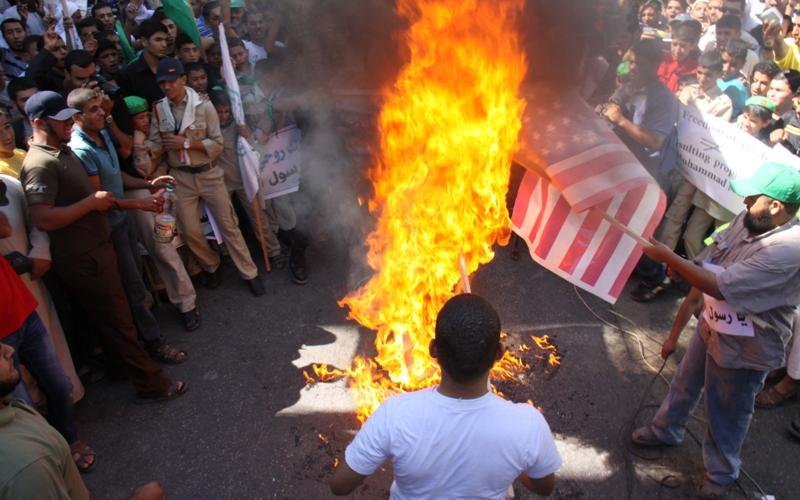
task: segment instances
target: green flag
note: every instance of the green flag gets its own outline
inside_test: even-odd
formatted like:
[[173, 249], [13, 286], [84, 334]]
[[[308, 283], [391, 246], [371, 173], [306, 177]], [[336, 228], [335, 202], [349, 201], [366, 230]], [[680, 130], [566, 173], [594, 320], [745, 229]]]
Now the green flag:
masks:
[[129, 42], [129, 39], [120, 21], [118, 19], [115, 24], [115, 29], [120, 39], [120, 43], [122, 50], [123, 59], [125, 64], [128, 64], [134, 60], [136, 56]]
[[174, 21], [177, 27], [188, 36], [189, 36], [199, 49], [201, 45], [200, 40], [200, 36], [192, 10], [188, 3], [184, 0], [162, 0], [163, 9], [166, 16]]

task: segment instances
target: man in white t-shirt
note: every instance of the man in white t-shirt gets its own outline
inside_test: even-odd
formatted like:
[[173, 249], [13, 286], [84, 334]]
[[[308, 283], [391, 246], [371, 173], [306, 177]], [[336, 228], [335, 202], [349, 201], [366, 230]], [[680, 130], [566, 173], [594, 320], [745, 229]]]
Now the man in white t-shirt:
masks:
[[430, 353], [443, 369], [440, 386], [393, 397], [385, 401], [368, 420], [345, 451], [345, 458], [330, 481], [331, 491], [337, 495], [349, 494], [388, 459], [392, 460], [395, 476], [391, 489], [391, 500], [416, 499], [480, 498], [505, 500], [509, 485], [517, 478], [532, 492], [546, 496], [554, 490], [555, 472], [562, 464], [551, 431], [543, 416], [529, 404], [513, 404], [488, 391], [489, 370], [503, 353], [500, 337], [501, 328], [499, 317], [490, 304], [476, 295], [464, 294], [453, 298], [444, 305], [437, 318], [435, 339], [430, 342]]

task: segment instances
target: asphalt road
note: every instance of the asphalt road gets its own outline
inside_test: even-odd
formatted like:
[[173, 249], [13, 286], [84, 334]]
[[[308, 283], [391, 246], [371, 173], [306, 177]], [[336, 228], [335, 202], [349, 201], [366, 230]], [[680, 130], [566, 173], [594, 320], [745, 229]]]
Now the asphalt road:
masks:
[[[372, 334], [358, 330], [336, 303], [347, 291], [355, 270], [348, 252], [327, 240], [323, 234], [309, 251], [311, 278], [307, 286], [292, 285], [287, 270], [265, 275], [266, 296], [253, 298], [230, 265], [226, 266], [223, 285], [215, 291], [199, 291], [203, 328], [190, 334], [183, 331], [173, 310], [165, 305], [157, 311], [167, 338], [190, 351], [186, 364], [167, 370], [175, 377], [190, 382], [190, 393], [176, 401], [155, 405], [137, 405], [128, 383], [102, 381], [87, 387], [87, 397], [77, 406], [81, 437], [98, 451], [98, 467], [84, 478], [97, 499], [124, 499], [136, 485], [155, 479], [162, 481], [169, 499], [307, 499], [330, 498], [326, 483], [335, 456], [340, 454], [358, 427], [343, 382], [306, 387], [301, 369], [313, 362], [347, 363], [356, 352], [369, 352]], [[581, 292], [585, 305], [573, 287], [532, 262], [523, 252], [521, 261], [511, 261], [509, 248], [501, 248], [495, 260], [474, 277], [473, 290], [489, 299], [497, 308], [513, 343], [531, 334], [550, 334], [562, 357], [562, 366], [552, 374], [534, 369], [518, 392], [531, 397], [541, 409], [555, 433], [564, 462], [554, 499], [663, 499], [690, 498], [703, 475], [700, 447], [688, 438], [683, 446], [663, 452], [629, 452], [626, 429], [655, 373], [649, 365], [660, 367], [659, 342], [664, 339], [680, 296], [674, 293], [645, 306], [622, 299], [613, 310], [635, 322], [613, 315], [606, 304]], [[780, 499], [797, 498], [800, 484], [796, 468], [800, 443], [791, 441], [782, 430], [799, 408], [794, 402], [784, 409], [757, 412], [744, 449], [744, 468], [765, 490]], [[367, 480], [354, 498], [387, 498], [392, 473], [388, 468]], [[666, 383], [656, 379], [645, 405], [657, 404], [666, 392]], [[742, 491], [750, 496], [756, 488], [744, 478]], [[643, 422], [655, 409], [646, 406], [637, 419]], [[670, 360], [663, 373], [669, 378], [676, 365]], [[702, 423], [690, 425], [696, 435], [702, 437]], [[737, 490], [729, 498], [747, 498]], [[533, 498], [526, 492], [519, 492], [518, 498]]]

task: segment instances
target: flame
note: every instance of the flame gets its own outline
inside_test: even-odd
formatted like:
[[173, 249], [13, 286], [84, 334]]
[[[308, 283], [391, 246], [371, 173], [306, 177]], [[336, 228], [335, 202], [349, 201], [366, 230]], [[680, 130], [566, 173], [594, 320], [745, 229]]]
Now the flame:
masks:
[[[512, 156], [515, 152], [524, 104], [517, 94], [526, 70], [525, 57], [514, 26], [525, 0], [494, 2], [478, 0], [398, 0], [398, 12], [410, 22], [406, 37], [410, 58], [392, 87], [384, 91], [384, 104], [379, 117], [380, 152], [369, 174], [375, 191], [367, 206], [378, 215], [377, 226], [368, 238], [368, 265], [377, 272], [366, 285], [343, 299], [339, 305], [349, 307], [349, 317], [375, 332], [376, 357], [358, 357], [350, 369], [335, 376], [349, 376], [361, 422], [389, 395], [431, 386], [440, 380], [439, 368], [427, 353], [438, 311], [456, 291], [460, 280], [459, 259], [463, 254], [468, 274], [494, 259], [493, 244], [506, 244], [511, 232], [505, 200]], [[511, 354], [504, 356], [492, 374], [507, 378], [525, 365]], [[334, 376], [335, 370], [321, 369], [324, 376]]]
[[329, 438], [323, 434], [319, 432], [317, 432], [317, 437], [323, 445], [327, 445], [329, 442]]
[[555, 345], [550, 344], [548, 335], [544, 335], [540, 337], [534, 336], [530, 336], [531, 340], [535, 343], [540, 350], [547, 352], [548, 356], [548, 364], [552, 366], [556, 366], [560, 365], [561, 358], [556, 353], [557, 349]]

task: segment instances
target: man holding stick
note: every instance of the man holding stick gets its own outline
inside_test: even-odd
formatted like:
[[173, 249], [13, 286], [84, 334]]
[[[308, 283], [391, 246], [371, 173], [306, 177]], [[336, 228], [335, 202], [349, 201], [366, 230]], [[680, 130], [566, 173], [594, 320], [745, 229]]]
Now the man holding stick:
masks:
[[738, 215], [727, 230], [715, 236], [714, 243], [698, 255], [694, 262], [682, 258], [658, 241], [644, 248], [645, 254], [655, 261], [665, 263], [693, 286], [686, 301], [697, 301], [701, 294], [704, 309], [696, 331], [671, 383], [669, 392], [651, 423], [634, 431], [632, 437], [634, 443], [643, 446], [678, 445], [683, 441], [689, 416], [703, 396], [708, 422], [702, 448], [707, 473], [698, 495], [703, 498], [720, 498], [740, 475], [741, 449], [752, 418], [755, 397], [763, 385], [768, 372], [783, 365], [786, 343], [790, 337], [795, 308], [800, 302], [800, 224], [796, 217], [800, 203], [800, 172], [788, 165], [765, 163], [750, 178], [731, 181], [732, 190], [745, 198], [746, 210]]

